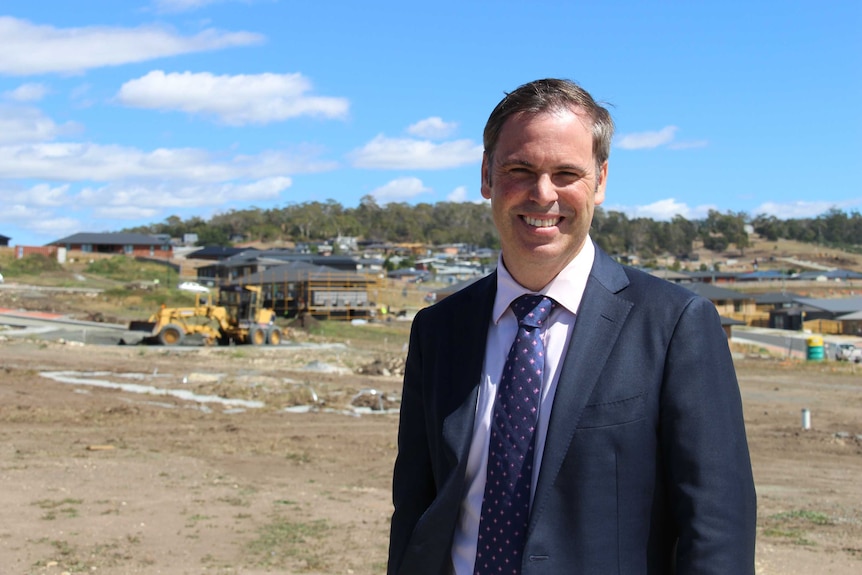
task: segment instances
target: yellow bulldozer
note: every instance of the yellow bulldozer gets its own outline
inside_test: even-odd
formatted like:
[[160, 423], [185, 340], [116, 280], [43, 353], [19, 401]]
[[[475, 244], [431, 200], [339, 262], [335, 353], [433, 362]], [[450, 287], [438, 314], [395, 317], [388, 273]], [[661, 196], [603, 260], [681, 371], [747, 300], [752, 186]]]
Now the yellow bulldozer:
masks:
[[231, 345], [229, 344], [278, 345], [282, 342], [282, 331], [274, 324], [275, 314], [273, 310], [261, 307], [261, 288], [257, 286], [231, 286], [220, 290], [219, 304], [212, 305], [209, 293], [195, 293], [195, 305], [191, 307], [162, 307], [146, 321], [132, 321], [129, 326], [129, 331], [144, 334], [142, 342], [172, 346], [181, 344], [187, 336], [201, 336], [205, 344]]

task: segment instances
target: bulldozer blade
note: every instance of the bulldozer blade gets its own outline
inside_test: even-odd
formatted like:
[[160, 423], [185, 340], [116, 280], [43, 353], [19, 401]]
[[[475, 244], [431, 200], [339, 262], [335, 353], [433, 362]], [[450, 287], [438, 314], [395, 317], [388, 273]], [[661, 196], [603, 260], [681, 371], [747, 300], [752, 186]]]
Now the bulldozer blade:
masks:
[[127, 330], [132, 331], [139, 331], [146, 332], [152, 334], [155, 328], [156, 324], [155, 322], [141, 321], [131, 321]]

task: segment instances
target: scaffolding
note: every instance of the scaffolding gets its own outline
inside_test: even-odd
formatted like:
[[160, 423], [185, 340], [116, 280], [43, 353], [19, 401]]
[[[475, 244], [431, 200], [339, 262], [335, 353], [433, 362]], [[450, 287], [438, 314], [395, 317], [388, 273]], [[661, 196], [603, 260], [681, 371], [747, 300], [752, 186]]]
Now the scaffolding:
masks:
[[262, 289], [263, 306], [274, 310], [279, 317], [294, 318], [307, 314], [317, 319], [327, 319], [348, 321], [360, 318], [367, 319], [376, 315], [379, 303], [375, 297], [381, 290], [383, 279], [376, 274], [361, 274], [353, 272], [308, 270], [290, 270], [275, 274], [269, 273], [262, 276], [255, 282], [250, 278], [241, 278], [237, 283], [244, 285], [259, 285]]

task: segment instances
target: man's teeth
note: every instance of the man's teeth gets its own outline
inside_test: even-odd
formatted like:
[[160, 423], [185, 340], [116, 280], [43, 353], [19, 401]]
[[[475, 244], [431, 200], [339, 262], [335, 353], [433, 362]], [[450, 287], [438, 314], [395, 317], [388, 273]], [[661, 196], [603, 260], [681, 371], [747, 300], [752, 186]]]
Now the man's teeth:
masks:
[[548, 227], [555, 226], [561, 219], [558, 217], [550, 219], [543, 219], [527, 217], [524, 217], [525, 222], [532, 226], [537, 227]]

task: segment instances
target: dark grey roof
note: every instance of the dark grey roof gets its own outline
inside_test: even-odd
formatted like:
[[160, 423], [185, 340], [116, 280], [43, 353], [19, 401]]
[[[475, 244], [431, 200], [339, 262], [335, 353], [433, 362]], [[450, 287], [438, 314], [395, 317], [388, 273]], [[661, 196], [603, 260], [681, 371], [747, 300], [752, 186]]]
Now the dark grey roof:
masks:
[[[314, 265], [310, 263], [301, 261], [295, 261], [272, 267], [265, 270], [248, 275], [232, 283], [253, 285], [312, 280], [322, 280], [338, 282], [350, 281], [354, 282], [366, 280], [366, 276], [354, 271], [346, 271], [326, 266]], [[374, 281], [370, 277], [367, 281]]]
[[739, 274], [736, 279], [740, 281], [750, 281], [773, 280], [787, 279], [789, 276], [781, 271], [775, 270], [762, 270]]
[[753, 296], [732, 290], [719, 287], [706, 283], [695, 282], [691, 283], [679, 284], [687, 289], [696, 293], [712, 301], [721, 300], [730, 300], [734, 301], [741, 300], [754, 300]]
[[739, 274], [735, 272], [707, 271], [690, 271], [686, 272], [693, 280], [703, 280], [710, 279], [714, 280], [721, 279], [735, 279]]
[[302, 262], [334, 268], [354, 270], [359, 266], [357, 258], [350, 256], [325, 256], [316, 254], [298, 253], [289, 250], [275, 249], [266, 250], [246, 249], [221, 261], [217, 265], [224, 267], [237, 267], [256, 262], [265, 263], [272, 265], [291, 262]]
[[670, 281], [675, 281], [679, 280], [684, 281], [691, 281], [692, 276], [688, 273], [666, 269], [654, 269], [652, 270], [644, 270], [651, 275]]
[[222, 260], [249, 250], [249, 248], [242, 248], [218, 246], [207, 246], [205, 247], [190, 253], [185, 257], [188, 259], [209, 259]]
[[771, 292], [767, 293], [754, 295], [755, 302], [759, 305], [782, 304], [796, 302], [801, 296], [795, 293], [789, 292]]
[[100, 233], [82, 232], [51, 242], [50, 245], [81, 244], [104, 245], [136, 245], [159, 246], [169, 243], [168, 239], [149, 234], [116, 232], [108, 233]]
[[808, 307], [829, 312], [835, 314], [847, 314], [862, 310], [862, 297], [856, 296], [857, 297], [837, 298], [797, 298], [796, 301]]

